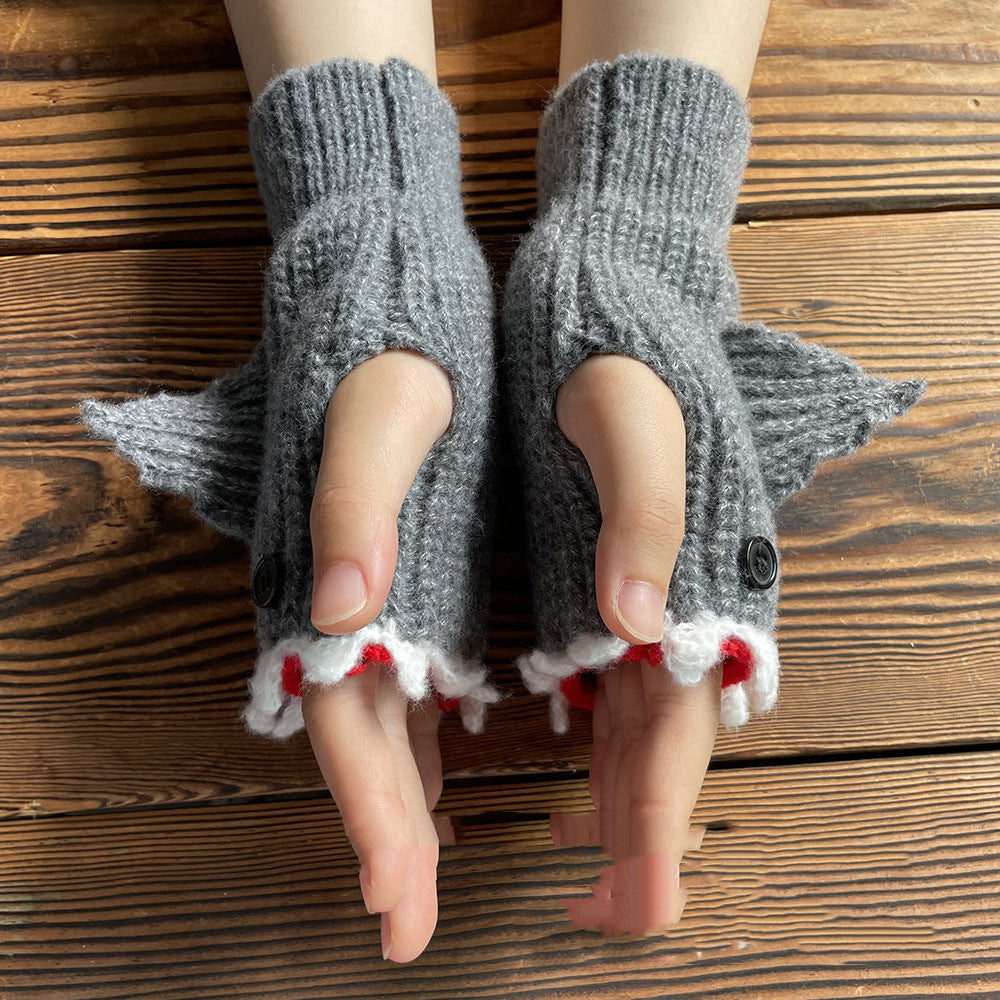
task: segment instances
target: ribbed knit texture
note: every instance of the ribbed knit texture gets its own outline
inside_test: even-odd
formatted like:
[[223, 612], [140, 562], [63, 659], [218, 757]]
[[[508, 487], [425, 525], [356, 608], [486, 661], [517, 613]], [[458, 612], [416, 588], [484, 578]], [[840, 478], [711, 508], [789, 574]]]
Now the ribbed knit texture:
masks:
[[455, 405], [451, 425], [421, 467], [400, 512], [398, 563], [388, 598], [374, 630], [438, 652], [454, 667], [482, 662], [491, 507], [494, 303], [490, 276], [478, 243], [465, 221], [461, 202], [458, 121], [449, 100], [416, 68], [397, 58], [378, 66], [358, 60], [336, 59], [286, 71], [271, 82], [250, 108], [251, 152], [275, 245], [264, 278], [264, 335], [250, 362], [193, 396], [162, 394], [117, 405], [88, 400], [81, 407], [85, 421], [139, 467], [144, 483], [188, 495], [205, 520], [250, 542], [253, 567], [262, 557], [276, 560], [280, 587], [273, 607], [257, 608], [257, 632], [263, 653], [294, 636], [300, 643], [322, 637], [310, 624], [312, 573], [309, 515], [321, 453], [326, 406], [336, 385], [359, 363], [389, 348], [410, 348], [436, 361], [451, 377]]
[[[616, 660], [625, 646], [611, 644], [595, 603], [594, 558], [601, 517], [593, 481], [582, 454], [568, 443], [553, 419], [556, 391], [578, 364], [591, 354], [624, 354], [648, 364], [672, 390], [683, 412], [686, 434], [685, 534], [669, 589], [664, 661], [685, 684], [724, 658], [720, 648], [693, 672], [680, 651], [693, 632], [710, 627], [716, 647], [728, 634], [771, 637], [777, 620], [778, 585], [760, 589], [748, 586], [742, 556], [749, 538], [764, 538], [777, 548], [774, 509], [786, 496], [805, 485], [820, 460], [850, 453], [867, 440], [874, 427], [909, 407], [924, 389], [921, 381], [894, 383], [865, 375], [853, 360], [759, 325], [740, 324], [738, 287], [727, 253], [728, 236], [748, 152], [750, 125], [744, 101], [716, 72], [684, 60], [632, 54], [583, 68], [549, 101], [540, 128], [537, 157], [539, 216], [512, 262], [504, 300], [505, 375], [512, 422], [524, 476], [539, 652], [520, 663], [532, 690], [552, 690], [547, 673], [569, 675], [583, 663], [598, 668]], [[768, 709], [777, 693], [776, 651], [773, 678], [759, 688], [753, 708]], [[744, 721], [747, 708], [735, 706], [722, 717], [729, 726]]]

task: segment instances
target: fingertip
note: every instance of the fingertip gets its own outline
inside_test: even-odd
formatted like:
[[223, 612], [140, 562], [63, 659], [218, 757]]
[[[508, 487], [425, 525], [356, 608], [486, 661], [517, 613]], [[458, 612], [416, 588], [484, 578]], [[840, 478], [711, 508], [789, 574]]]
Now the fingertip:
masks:
[[373, 915], [376, 911], [372, 903], [372, 893], [371, 870], [369, 862], [365, 861], [361, 866], [359, 872], [359, 883], [364, 904], [368, 913]]
[[442, 846], [456, 846], [456, 835], [452, 821], [450, 817], [442, 814], [432, 813], [431, 816], [438, 836], [439, 842]]
[[697, 851], [701, 849], [707, 829], [707, 825], [701, 824], [699, 825], [692, 825], [689, 829], [685, 846], [685, 851]]
[[359, 880], [365, 905], [369, 913], [385, 913], [400, 905], [406, 894], [406, 878], [409, 868], [409, 856], [406, 848], [382, 844], [370, 850], [362, 863], [359, 873]]
[[411, 863], [404, 880], [406, 888], [402, 900], [382, 917], [383, 958], [399, 963], [410, 962], [423, 953], [433, 935], [438, 919], [437, 879], [438, 844], [410, 848]]
[[384, 960], [388, 960], [394, 944], [394, 940], [392, 936], [390, 920], [388, 913], [382, 913], [380, 920], [380, 931], [382, 954]]

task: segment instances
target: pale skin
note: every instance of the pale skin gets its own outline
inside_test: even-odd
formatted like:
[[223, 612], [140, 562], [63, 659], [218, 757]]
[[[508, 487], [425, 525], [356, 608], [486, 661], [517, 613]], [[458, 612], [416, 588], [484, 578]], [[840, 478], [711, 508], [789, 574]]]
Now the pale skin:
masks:
[[[574, 923], [610, 934], [656, 932], [677, 922], [687, 894], [678, 885], [680, 855], [699, 846], [704, 829], [688, 826], [709, 762], [719, 722], [720, 677], [717, 669], [691, 688], [678, 685], [667, 672], [643, 662], [615, 666], [598, 674], [589, 785], [595, 811], [585, 814], [552, 814], [551, 831], [555, 843], [600, 845], [612, 860], [592, 898], [567, 901]], [[443, 787], [436, 702], [409, 707], [390, 671], [373, 662], [364, 672], [331, 687], [306, 686], [302, 707], [312, 747], [360, 862], [359, 880], [368, 911], [380, 914], [384, 956], [399, 963], [422, 954], [436, 927], [438, 846], [455, 842], [448, 818], [433, 814]], [[374, 620], [388, 595], [396, 560], [396, 521], [400, 506], [427, 451], [448, 427], [453, 403], [449, 379], [433, 362], [408, 351], [389, 351], [358, 366], [339, 385], [328, 406], [323, 455], [310, 517], [314, 564], [313, 625], [331, 635], [353, 632]], [[683, 534], [685, 468], [683, 419], [673, 394], [648, 368], [633, 359], [605, 355], [585, 360], [560, 388], [556, 409], [559, 426], [590, 464], [604, 517], [596, 557], [596, 600], [608, 630], [630, 643], [646, 644], [660, 639], [668, 586]], [[436, 82], [431, 0], [225, 0], [253, 97], [277, 72], [344, 55], [379, 63], [394, 55], [410, 61]], [[559, 85], [586, 63], [636, 51], [683, 57], [709, 65], [746, 96], [767, 12], [768, 0], [564, 0]]]

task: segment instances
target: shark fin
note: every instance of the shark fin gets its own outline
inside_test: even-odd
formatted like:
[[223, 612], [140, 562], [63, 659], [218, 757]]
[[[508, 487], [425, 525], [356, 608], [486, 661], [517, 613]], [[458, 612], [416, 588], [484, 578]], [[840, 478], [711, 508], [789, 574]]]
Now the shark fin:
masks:
[[867, 374], [852, 358], [831, 349], [808, 342], [793, 334], [774, 330], [760, 323], [733, 323], [723, 330], [722, 339], [738, 386], [750, 412], [753, 434], [768, 492], [775, 506], [810, 482], [818, 465], [826, 460], [851, 454], [870, 440], [875, 428], [904, 413], [923, 393], [927, 384], [921, 379], [894, 381]]
[[143, 485], [187, 496], [200, 516], [219, 531], [249, 542], [252, 537], [262, 450], [266, 380], [261, 350], [259, 346], [245, 364], [220, 376], [201, 392], [190, 394], [161, 393], [118, 403], [86, 399], [79, 406], [82, 421], [95, 436], [112, 440], [118, 452], [138, 468]]

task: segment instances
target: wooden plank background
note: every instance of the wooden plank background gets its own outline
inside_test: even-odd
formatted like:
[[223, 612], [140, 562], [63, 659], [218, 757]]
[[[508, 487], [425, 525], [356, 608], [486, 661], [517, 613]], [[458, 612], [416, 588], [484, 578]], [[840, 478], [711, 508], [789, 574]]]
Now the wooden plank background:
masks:
[[445, 790], [443, 806], [454, 814], [458, 845], [443, 847], [439, 878], [440, 918], [435, 936], [419, 961], [401, 966], [380, 959], [377, 922], [365, 912], [357, 890], [353, 855], [331, 802], [293, 801], [85, 815], [12, 823], [4, 841], [0, 889], [5, 908], [4, 975], [9, 996], [57, 996], [71, 1000], [258, 998], [379, 998], [401, 995], [440, 1000], [511, 997], [666, 998], [732, 997], [779, 1000], [789, 997], [995, 997], [1000, 968], [995, 926], [1000, 887], [994, 849], [1000, 833], [1000, 754], [972, 753], [886, 761], [859, 761], [711, 772], [694, 817], [716, 826], [680, 868], [690, 897], [681, 922], [668, 936], [608, 939], [572, 930], [559, 900], [584, 895], [606, 862], [595, 848], [553, 848], [543, 815], [552, 807], [585, 810], [588, 794], [584, 779]]
[[[246, 86], [221, 2], [186, 0], [9, 0], [0, 9], [2, 92], [0, 100], [0, 176], [6, 189], [0, 226], [0, 251], [66, 246], [262, 241], [267, 236], [246, 146]], [[1000, 21], [990, 0], [777, 0], [769, 18], [752, 89], [754, 144], [740, 202], [742, 218], [998, 204], [1000, 188]], [[463, 133], [463, 163], [470, 216], [482, 232], [505, 234], [525, 226], [534, 206], [532, 160], [538, 114], [557, 73], [560, 0], [448, 0], [435, 4], [440, 82], [458, 106]]]
[[[553, 848], [544, 819], [552, 809], [585, 809], [590, 717], [575, 710], [566, 736], [549, 733], [544, 703], [524, 692], [510, 663], [532, 641], [515, 481], [508, 475], [496, 546], [490, 664], [510, 698], [494, 709], [486, 734], [470, 738], [452, 718], [444, 727], [445, 810], [456, 817], [459, 846], [443, 849], [441, 923], [427, 955], [406, 968], [389, 967], [377, 953], [377, 922], [362, 911], [353, 861], [303, 734], [284, 745], [247, 736], [238, 721], [253, 651], [246, 553], [200, 524], [182, 500], [146, 493], [131, 470], [74, 422], [80, 397], [197, 387], [247, 356], [258, 334], [261, 268], [269, 250], [246, 145], [247, 90], [221, 2], [185, 0], [16, 0], [0, 9], [0, 539], [0, 998], [213, 997], [241, 984], [242, 996], [486, 996], [807, 998], [1000, 995], [1000, 913], [996, 874], [1000, 725], [1000, 21], [993, 0], [774, 0], [750, 96], [755, 138], [731, 241], [746, 314], [849, 353], [873, 372], [929, 379], [927, 398], [853, 459], [831, 463], [780, 514], [785, 583], [781, 603], [782, 698], [775, 714], [720, 736], [695, 820], [714, 824], [684, 875], [691, 898], [681, 925], [665, 938], [610, 942], [568, 928], [557, 899], [587, 889], [601, 865], [595, 850]], [[440, 81], [461, 112], [465, 201], [500, 280], [534, 209], [533, 152], [538, 116], [557, 72], [558, 1], [442, 0], [435, 4]]]

